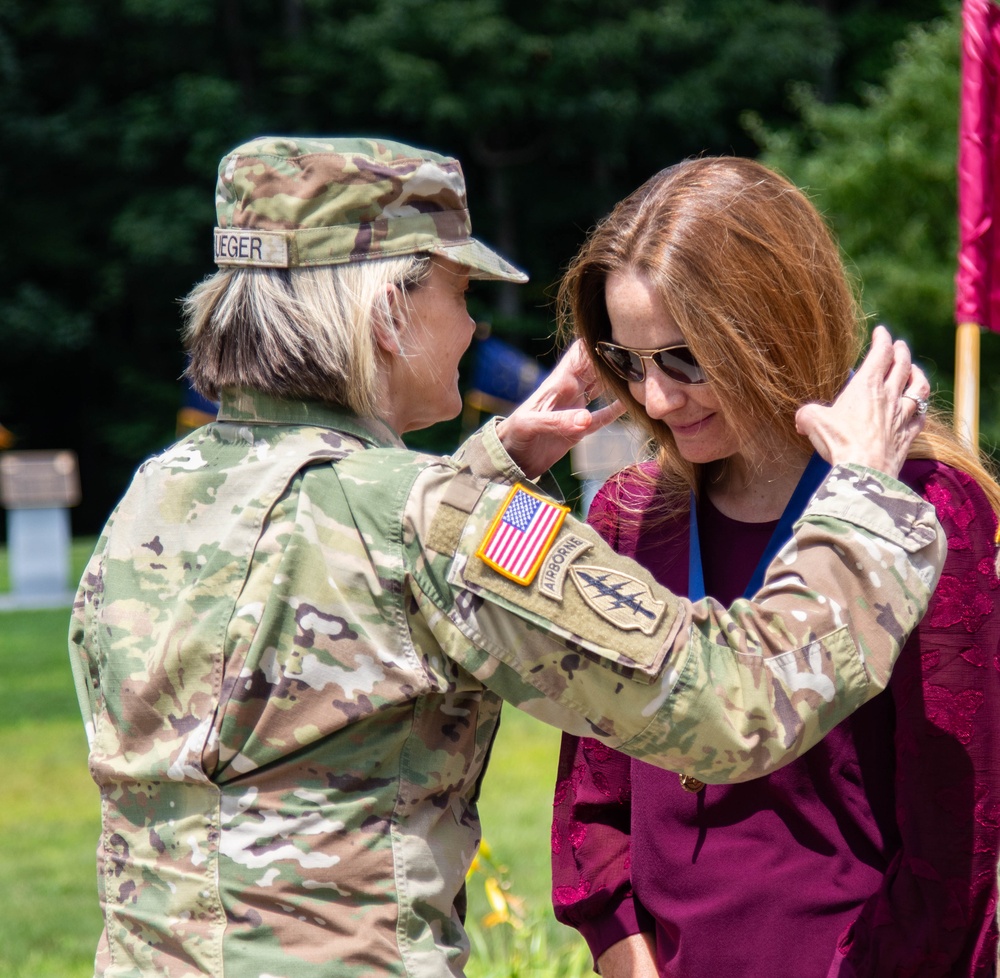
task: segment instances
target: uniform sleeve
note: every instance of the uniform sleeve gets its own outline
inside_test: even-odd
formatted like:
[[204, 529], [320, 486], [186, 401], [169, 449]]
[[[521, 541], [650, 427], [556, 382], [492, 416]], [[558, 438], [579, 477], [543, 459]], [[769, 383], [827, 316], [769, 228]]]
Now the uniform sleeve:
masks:
[[997, 613], [1000, 590], [996, 572], [995, 517], [980, 489], [963, 473], [943, 469], [926, 486], [925, 494], [936, 506], [949, 543], [942, 578], [922, 624], [904, 649], [889, 686], [896, 710], [896, 759], [895, 790], [899, 847], [879, 886], [841, 940], [828, 974], [842, 978], [879, 978], [898, 975], [958, 977], [994, 973], [997, 945], [997, 866], [1000, 838], [1000, 617]]
[[525, 478], [525, 474], [506, 452], [497, 433], [497, 426], [501, 418], [493, 416], [485, 425], [466, 440], [452, 456], [453, 462], [476, 477], [495, 482], [512, 483]]
[[97, 643], [92, 639], [95, 626], [95, 610], [99, 605], [99, 595], [101, 584], [101, 563], [106, 541], [106, 528], [84, 572], [75, 597], [70, 621], [69, 640], [70, 664], [77, 696], [89, 745], [93, 744], [99, 685], [98, 664], [87, 650], [97, 648]]
[[749, 779], [781, 766], [811, 747], [834, 725], [883, 687], [900, 647], [925, 610], [943, 555], [943, 543], [932, 507], [896, 481], [866, 469], [842, 465], [833, 470], [796, 527], [794, 537], [773, 562], [760, 593], [727, 609], [708, 598], [695, 604], [667, 592], [640, 565], [614, 553], [595, 531], [566, 514], [537, 554], [535, 571], [527, 581], [498, 570], [485, 559], [500, 524], [521, 519], [519, 488], [487, 483], [467, 471], [440, 466], [427, 466], [412, 485], [404, 515], [404, 541], [414, 608], [445, 654], [510, 703], [572, 734], [592, 736], [633, 756], [714, 784]]

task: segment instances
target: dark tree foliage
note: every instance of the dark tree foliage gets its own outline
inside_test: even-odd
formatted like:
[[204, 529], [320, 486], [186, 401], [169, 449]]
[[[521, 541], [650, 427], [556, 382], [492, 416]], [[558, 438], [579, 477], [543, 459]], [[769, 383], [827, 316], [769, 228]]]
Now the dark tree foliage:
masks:
[[[806, 90], [797, 94], [801, 121], [794, 131], [756, 133], [765, 149], [762, 159], [809, 192], [834, 229], [848, 262], [856, 267], [870, 321], [887, 323], [894, 335], [905, 338], [933, 381], [936, 403], [944, 409], [952, 403], [955, 354], [955, 277], [958, 246], [956, 162], [960, 96], [961, 9], [956, 3], [948, 16], [911, 28], [879, 84], [868, 87], [860, 105], [823, 104]], [[1000, 335], [984, 331], [980, 342], [980, 443], [995, 454], [1000, 441]]]
[[[215, 166], [226, 149], [259, 133], [364, 133], [396, 138], [458, 155], [465, 165], [476, 232], [532, 272], [527, 288], [484, 288], [476, 312], [537, 356], [551, 355], [551, 287], [591, 224], [652, 172], [692, 153], [756, 153], [739, 119], [750, 110], [770, 129], [796, 124], [792, 83], [806, 84], [824, 101], [852, 102], [889, 66], [893, 45], [910, 23], [938, 16], [941, 1], [814, 0], [271, 0], [0, 0], [0, 169], [4, 210], [0, 288], [0, 420], [19, 436], [18, 448], [73, 447], [80, 453], [85, 500], [75, 517], [77, 532], [94, 532], [120, 493], [137, 461], [172, 438], [182, 367], [177, 300], [209, 272]], [[426, 435], [421, 443], [444, 450], [454, 444], [455, 426]]]

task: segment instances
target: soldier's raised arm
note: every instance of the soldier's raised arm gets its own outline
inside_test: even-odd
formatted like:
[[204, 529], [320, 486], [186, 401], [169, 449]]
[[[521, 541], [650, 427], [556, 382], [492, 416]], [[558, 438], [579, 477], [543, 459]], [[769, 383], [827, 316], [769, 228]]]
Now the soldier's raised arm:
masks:
[[[711, 782], [742, 780], [773, 770], [807, 750], [844, 717], [882, 689], [905, 638], [923, 615], [943, 560], [942, 536], [932, 507], [894, 479], [861, 466], [838, 466], [831, 472], [796, 527], [794, 538], [772, 562], [760, 593], [727, 609], [710, 598], [694, 603], [667, 592], [638, 564], [613, 552], [593, 530], [523, 483], [511, 489], [438, 467], [425, 470], [416, 484], [408, 517], [413, 530], [413, 597], [446, 653], [504, 699], [547, 722], [578, 734], [592, 736], [642, 759]], [[536, 570], [527, 578], [493, 544], [503, 531], [514, 537], [529, 513], [537, 520], [547, 508], [559, 527], [533, 558]]]
[[[835, 724], [884, 687], [901, 645], [923, 614], [944, 558], [943, 538], [932, 507], [894, 478], [922, 421], [903, 391], [926, 393], [927, 380], [910, 362], [909, 351], [877, 328], [870, 354], [834, 406], [803, 411], [803, 425], [834, 464], [859, 457], [870, 465], [836, 464], [796, 527], [795, 536], [772, 563], [760, 593], [727, 609], [708, 598], [693, 604], [662, 589], [645, 569], [613, 552], [600, 537], [529, 483], [509, 489], [480, 480], [516, 479], [518, 473], [491, 427], [456, 456], [467, 466], [458, 475], [437, 467], [424, 473], [411, 494], [412, 537], [426, 548], [417, 561], [416, 598], [449, 655], [510, 702], [563, 729], [596, 737], [642, 759], [712, 782], [753, 778], [778, 767], [807, 750]], [[565, 396], [549, 398], [554, 409], [574, 399], [572, 382], [565, 376], [553, 382]], [[562, 368], [588, 383], [587, 364], [571, 359]], [[546, 519], [547, 536], [529, 536]], [[608, 682], [608, 669], [621, 674], [619, 682]]]

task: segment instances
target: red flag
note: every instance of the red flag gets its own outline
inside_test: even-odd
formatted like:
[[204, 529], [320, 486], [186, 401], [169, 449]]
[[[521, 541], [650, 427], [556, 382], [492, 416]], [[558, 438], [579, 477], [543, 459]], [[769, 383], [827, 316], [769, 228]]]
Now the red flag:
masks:
[[1000, 331], [1000, 231], [993, 226], [1000, 215], [1000, 5], [993, 0], [963, 0], [962, 83], [958, 154], [958, 193], [959, 249], [956, 283], [956, 322], [974, 323], [994, 331]]

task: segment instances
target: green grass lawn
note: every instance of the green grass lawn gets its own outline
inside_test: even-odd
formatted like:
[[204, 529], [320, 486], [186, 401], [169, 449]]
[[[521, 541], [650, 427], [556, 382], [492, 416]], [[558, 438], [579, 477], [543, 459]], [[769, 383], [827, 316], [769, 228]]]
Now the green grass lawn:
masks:
[[[89, 978], [101, 924], [96, 892], [94, 851], [99, 829], [98, 794], [87, 773], [86, 744], [69, 670], [66, 643], [69, 609], [0, 612], [0, 882], [0, 978]], [[561, 978], [589, 974], [589, 959], [575, 934], [554, 922], [549, 907], [549, 818], [559, 733], [510, 708], [506, 709], [480, 802], [484, 833], [513, 893], [524, 900], [532, 924], [516, 934], [507, 926], [474, 933], [476, 953], [469, 969], [470, 978], [511, 978], [521, 976]], [[479, 875], [470, 881], [470, 920], [473, 925], [489, 910]], [[74, 541], [72, 557], [74, 579], [78, 578], [95, 541]], [[8, 587], [6, 554], [0, 547], [0, 593]]]
[[489, 909], [483, 890], [482, 878], [474, 873], [469, 884], [469, 914], [474, 953], [468, 969], [469, 978], [572, 978], [592, 974], [590, 955], [581, 937], [574, 931], [556, 922], [550, 908], [550, 820], [560, 732], [513, 708], [506, 706], [481, 794], [480, 812], [484, 836], [496, 862], [504, 865], [511, 892], [524, 901], [528, 926], [516, 933], [504, 925], [488, 931], [478, 924]]
[[[94, 951], [101, 924], [96, 894], [94, 853], [99, 827], [99, 801], [87, 770], [86, 742], [69, 671], [66, 644], [68, 609], [0, 612], [0, 828], [0, 965], [0, 978], [83, 978], [91, 974]], [[78, 577], [95, 541], [75, 541], [71, 556], [74, 577]], [[0, 548], [0, 592], [9, 588], [6, 555]]]
[[5, 978], [81, 978], [92, 973], [93, 954], [100, 928], [93, 855], [99, 827], [98, 797], [87, 771], [86, 744], [68, 668], [66, 649], [67, 610], [47, 610], [0, 613], [0, 755], [3, 768], [0, 813], [0, 902], [0, 974]]

